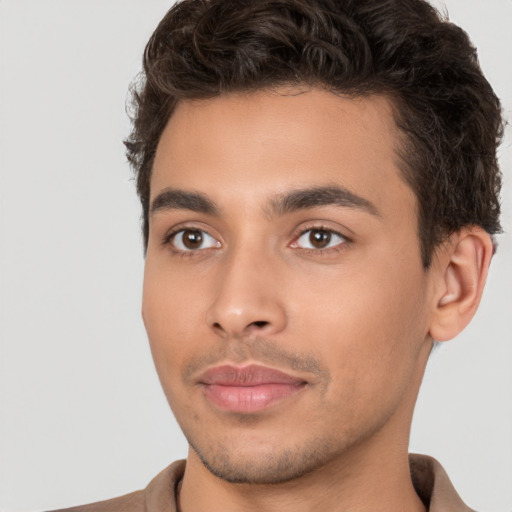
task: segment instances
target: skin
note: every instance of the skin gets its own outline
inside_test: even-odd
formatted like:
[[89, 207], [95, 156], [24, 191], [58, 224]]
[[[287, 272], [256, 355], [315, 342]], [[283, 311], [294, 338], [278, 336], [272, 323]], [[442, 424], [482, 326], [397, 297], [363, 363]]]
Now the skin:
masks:
[[[170, 405], [191, 446], [180, 494], [180, 510], [237, 511], [390, 510], [425, 511], [410, 481], [407, 453], [412, 413], [433, 339], [449, 339], [462, 329], [476, 311], [492, 249], [489, 237], [476, 227], [453, 234], [435, 255], [432, 267], [426, 271], [421, 264], [415, 197], [400, 175], [397, 151], [401, 141], [386, 97], [348, 99], [319, 89], [265, 91], [179, 103], [159, 142], [151, 180], [151, 202], [171, 190], [199, 194], [217, 211], [197, 204], [159, 200], [151, 213], [143, 298], [143, 316], [158, 374]], [[197, 378], [205, 370], [223, 364], [261, 364], [305, 381], [301, 391], [258, 412], [244, 413], [221, 410], [207, 398]], [[286, 193], [338, 186], [362, 198], [362, 204], [311, 204], [290, 210], [275, 207]], [[184, 234], [201, 232], [202, 242], [191, 248], [182, 244]], [[331, 237], [326, 247], [311, 245], [311, 229], [325, 239]]]

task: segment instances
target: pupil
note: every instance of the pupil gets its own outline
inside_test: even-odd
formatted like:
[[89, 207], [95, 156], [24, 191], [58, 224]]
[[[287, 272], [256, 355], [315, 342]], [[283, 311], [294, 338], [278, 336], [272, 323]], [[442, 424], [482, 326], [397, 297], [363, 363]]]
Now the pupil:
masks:
[[331, 238], [331, 234], [329, 232], [321, 230], [312, 230], [310, 236], [310, 242], [314, 247], [319, 248], [323, 248], [327, 246], [330, 242]]
[[202, 235], [200, 231], [185, 231], [183, 237], [183, 243], [186, 247], [190, 249], [194, 249], [198, 247], [202, 244], [203, 239]]

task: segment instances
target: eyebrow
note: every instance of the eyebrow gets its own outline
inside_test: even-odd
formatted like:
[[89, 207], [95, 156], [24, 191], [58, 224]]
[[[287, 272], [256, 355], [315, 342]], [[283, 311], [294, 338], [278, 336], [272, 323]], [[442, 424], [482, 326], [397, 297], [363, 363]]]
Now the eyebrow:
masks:
[[214, 202], [204, 195], [196, 192], [190, 192], [177, 189], [167, 188], [156, 196], [151, 205], [150, 211], [151, 215], [158, 211], [162, 211], [174, 209], [183, 210], [187, 210], [212, 215], [218, 215], [218, 209]]
[[279, 216], [299, 210], [310, 209], [323, 206], [328, 206], [332, 205], [359, 209], [375, 216], [380, 216], [379, 211], [373, 203], [341, 186], [335, 185], [294, 190], [281, 194], [270, 202], [270, 213]]
[[[332, 185], [293, 190], [282, 194], [269, 201], [269, 205], [264, 209], [270, 216], [280, 216], [296, 211], [332, 205], [360, 209], [375, 216], [380, 216], [379, 212], [373, 203], [341, 186]], [[151, 204], [150, 213], [174, 209], [192, 211], [212, 215], [219, 215], [219, 210], [216, 204], [205, 195], [198, 192], [185, 191], [179, 189], [167, 188], [157, 195]]]

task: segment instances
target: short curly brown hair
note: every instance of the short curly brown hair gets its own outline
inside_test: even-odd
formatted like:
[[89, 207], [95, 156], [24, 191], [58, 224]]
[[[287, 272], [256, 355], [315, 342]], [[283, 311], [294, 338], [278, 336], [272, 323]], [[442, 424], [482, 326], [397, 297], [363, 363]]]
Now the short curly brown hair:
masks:
[[177, 103], [183, 100], [210, 98], [230, 92], [249, 91], [285, 85], [309, 85], [352, 96], [386, 94], [393, 104], [396, 123], [405, 136], [400, 153], [403, 176], [418, 197], [419, 235], [423, 266], [428, 269], [435, 248], [447, 235], [467, 225], [479, 225], [492, 235], [500, 232], [500, 212], [499, 195], [501, 179], [496, 153], [503, 131], [500, 102], [480, 70], [475, 50], [465, 32], [444, 18], [424, 0], [182, 0], [169, 10], [149, 40], [144, 53], [143, 72], [133, 88], [132, 109], [133, 131], [125, 142], [128, 158], [136, 174], [137, 186], [143, 209], [143, 233], [146, 246], [149, 232], [148, 215], [151, 171], [159, 139]]

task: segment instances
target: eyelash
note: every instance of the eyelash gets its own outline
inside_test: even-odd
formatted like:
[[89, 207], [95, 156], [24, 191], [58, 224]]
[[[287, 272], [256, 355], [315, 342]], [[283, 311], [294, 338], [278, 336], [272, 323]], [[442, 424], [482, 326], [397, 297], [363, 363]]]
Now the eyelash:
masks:
[[162, 240], [162, 246], [168, 246], [173, 253], [181, 257], [192, 257], [203, 251], [207, 249], [189, 250], [184, 250], [174, 247], [172, 243], [173, 238], [180, 233], [188, 231], [196, 231], [205, 234], [215, 239], [216, 238], [211, 235], [204, 229], [194, 226], [181, 226], [165, 234]]
[[295, 247], [306, 254], [326, 256], [334, 253], [338, 253], [346, 249], [348, 245], [352, 243], [352, 239], [341, 233], [329, 227], [321, 225], [313, 225], [306, 228], [301, 228], [293, 237], [293, 242], [289, 245], [293, 246], [304, 235], [312, 231], [319, 231], [327, 233], [331, 235], [338, 236], [342, 241], [334, 246], [333, 247], [319, 248], [303, 248]]
[[[326, 255], [345, 250], [347, 245], [352, 244], [352, 239], [341, 233], [331, 228], [323, 226], [313, 225], [305, 229], [303, 228], [296, 232], [293, 236], [293, 241], [288, 245], [293, 247], [301, 237], [312, 231], [321, 231], [339, 237], [343, 240], [333, 247], [321, 248], [306, 248], [294, 247], [304, 253], [318, 255]], [[189, 231], [197, 231], [204, 233], [210, 237], [215, 238], [204, 229], [193, 226], [186, 226], [177, 228], [165, 234], [162, 240], [162, 245], [169, 246], [172, 252], [177, 255], [184, 257], [192, 257], [203, 251], [211, 248], [192, 250], [185, 250], [179, 249], [173, 246], [172, 241], [175, 236], [182, 232]]]

